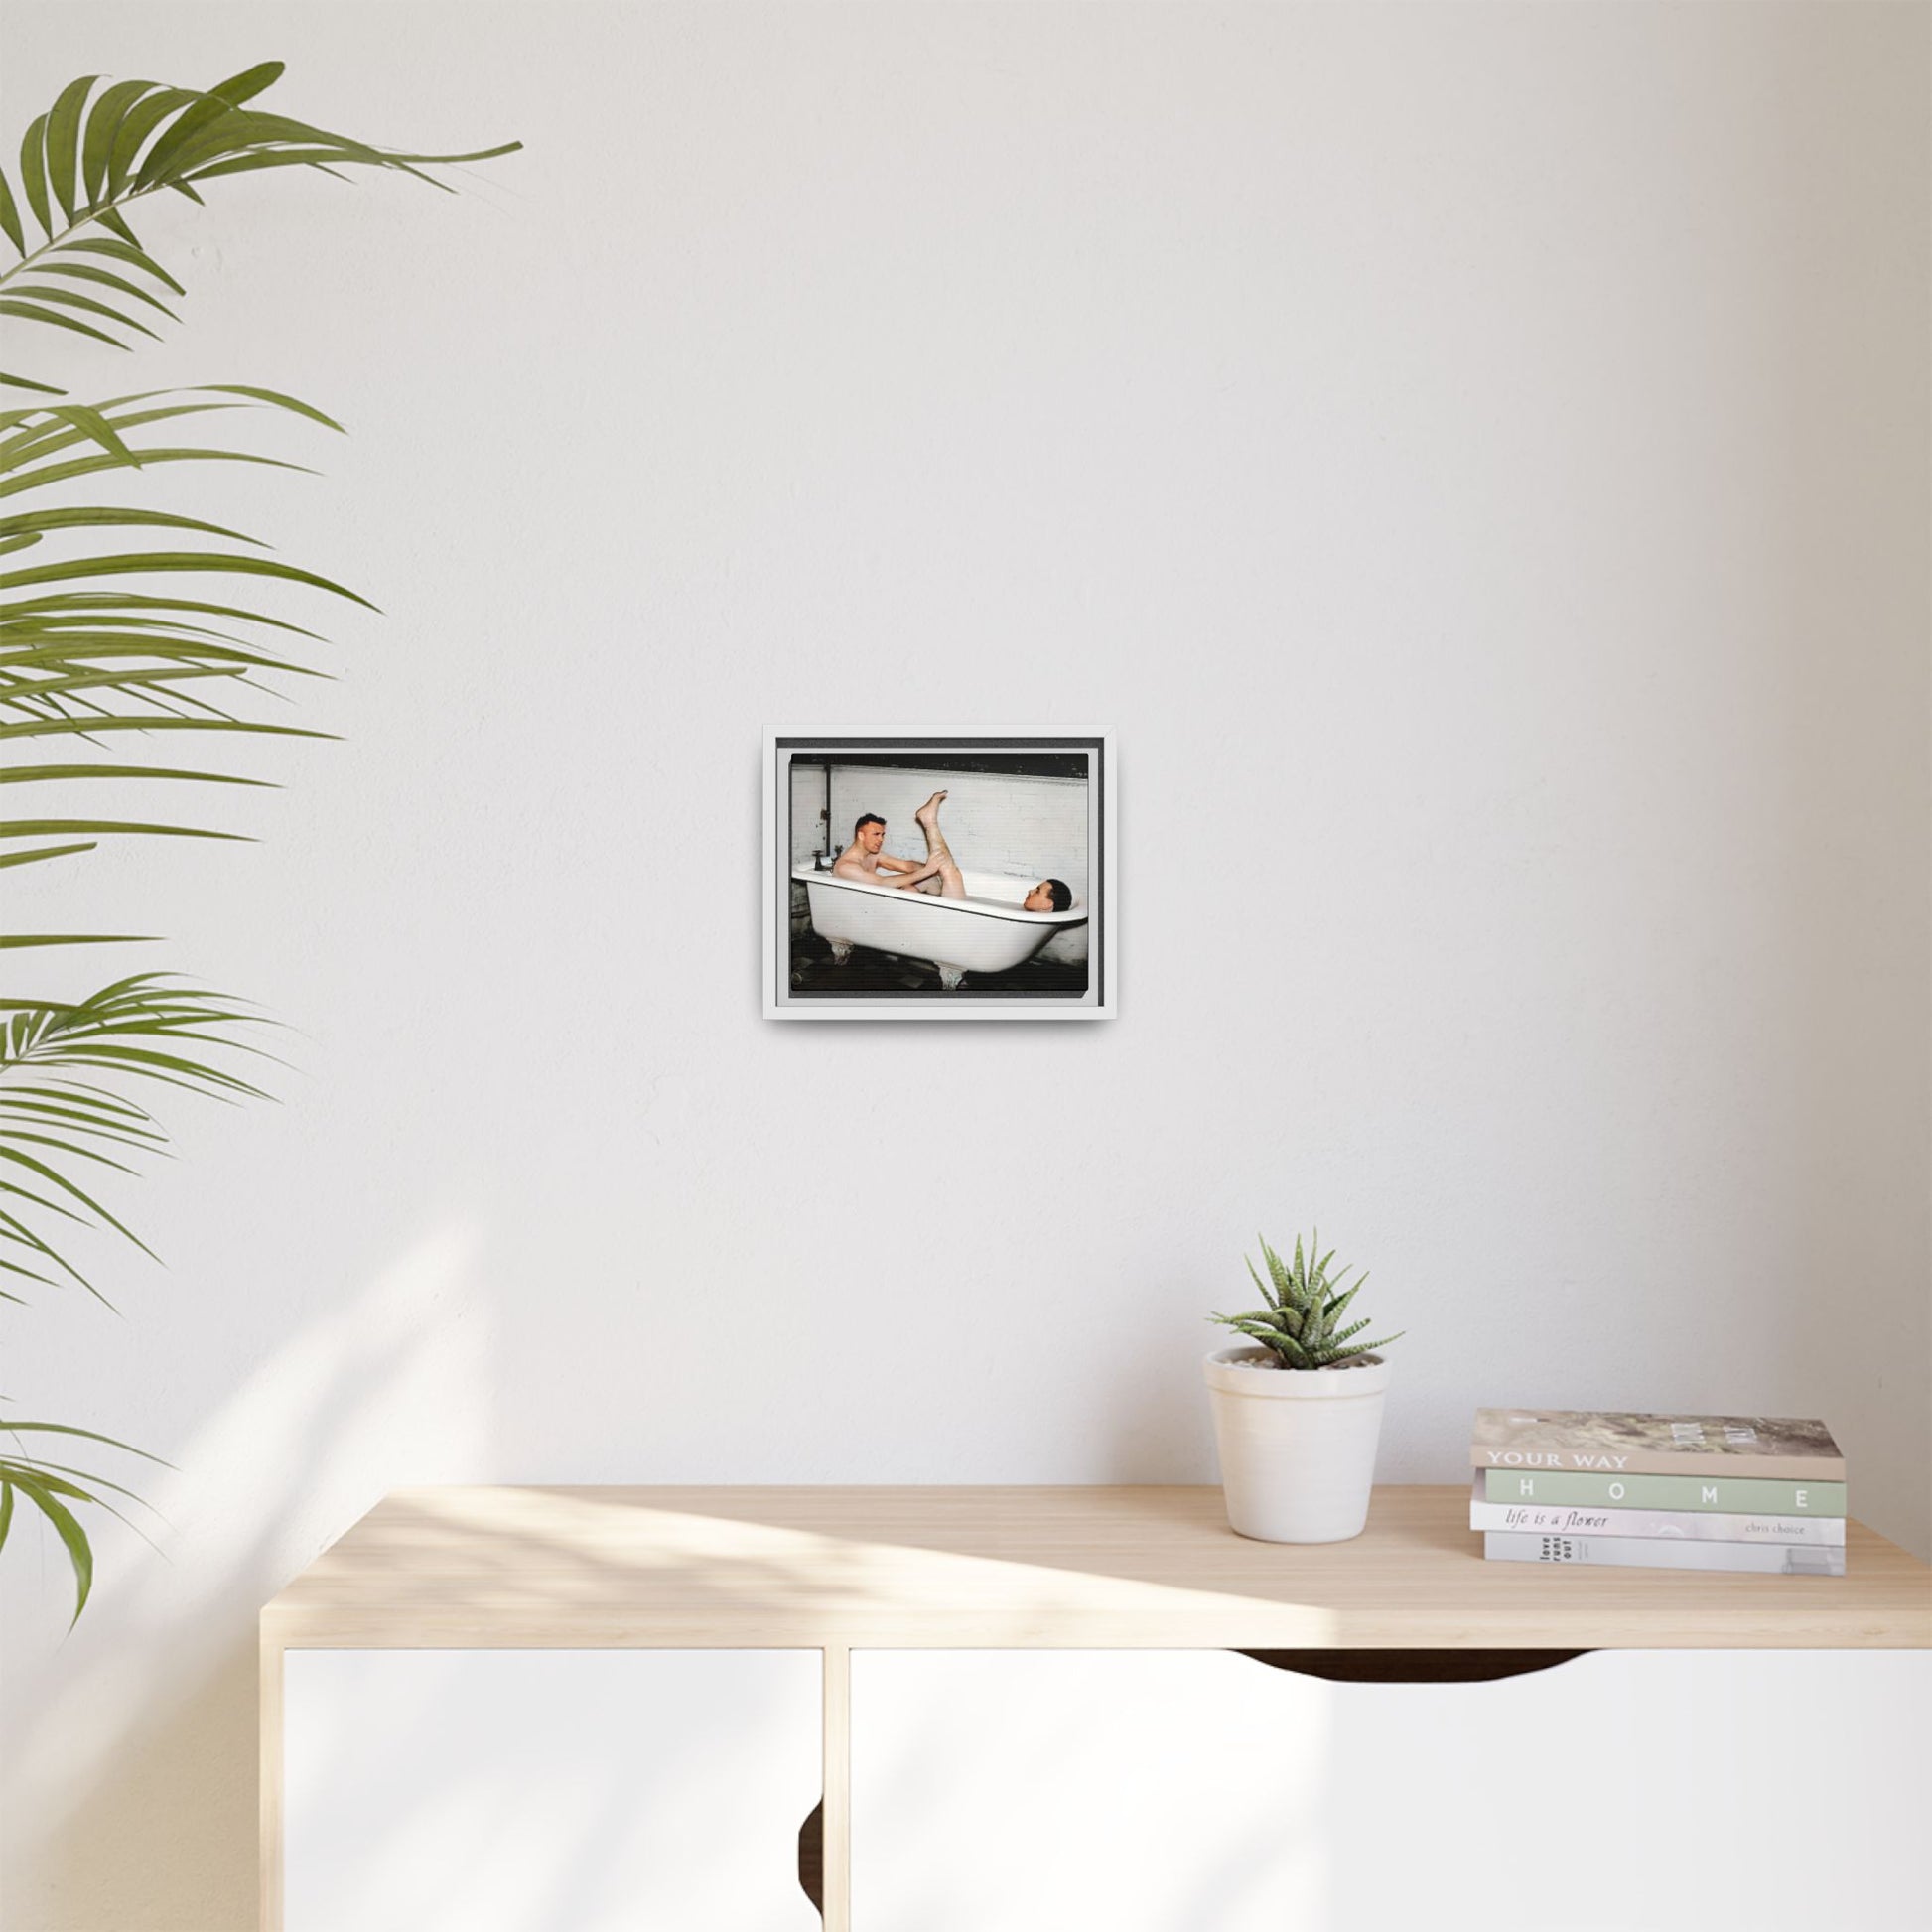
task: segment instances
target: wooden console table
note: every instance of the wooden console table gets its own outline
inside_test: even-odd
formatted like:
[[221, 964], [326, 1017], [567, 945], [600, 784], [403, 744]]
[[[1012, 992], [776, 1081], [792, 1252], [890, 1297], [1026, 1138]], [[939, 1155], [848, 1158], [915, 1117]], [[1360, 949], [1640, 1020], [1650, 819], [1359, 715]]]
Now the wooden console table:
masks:
[[1932, 1649], [1932, 1571], [1855, 1521], [1848, 1527], [1848, 1576], [1830, 1579], [1486, 1564], [1467, 1522], [1466, 1487], [1381, 1487], [1361, 1538], [1330, 1546], [1267, 1546], [1229, 1533], [1215, 1487], [546, 1488], [406, 1489], [386, 1498], [265, 1607], [261, 1616], [262, 1926], [308, 1932], [297, 1913], [284, 1920], [284, 1683], [289, 1652], [641, 1651], [820, 1652], [824, 1924], [843, 1932], [851, 1921], [852, 1660], [854, 1651], [1200, 1650], [1307, 1654], [1317, 1675], [1442, 1677], [1422, 1656], [1471, 1652], [1465, 1676], [1535, 1668], [1537, 1652]]

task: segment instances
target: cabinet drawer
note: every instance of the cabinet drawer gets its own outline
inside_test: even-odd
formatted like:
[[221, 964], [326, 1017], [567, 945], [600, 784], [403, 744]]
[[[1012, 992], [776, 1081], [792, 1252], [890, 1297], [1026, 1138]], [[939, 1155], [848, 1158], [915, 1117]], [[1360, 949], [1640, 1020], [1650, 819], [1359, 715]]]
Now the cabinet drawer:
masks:
[[1932, 1652], [1598, 1652], [1532, 1674], [1481, 1683], [1330, 1683], [1219, 1651], [871, 1651], [852, 1657], [853, 1932], [1698, 1932], [1746, 1924], [1755, 1932], [1923, 1932], [1932, 1887], [1923, 1821], [1932, 1814]]
[[684, 1932], [816, 1932], [820, 1918], [798, 1886], [798, 1830], [821, 1790], [821, 1659], [818, 1651], [600, 1650], [289, 1650], [284, 1663], [285, 1922], [288, 1932], [621, 1932], [662, 1926]]

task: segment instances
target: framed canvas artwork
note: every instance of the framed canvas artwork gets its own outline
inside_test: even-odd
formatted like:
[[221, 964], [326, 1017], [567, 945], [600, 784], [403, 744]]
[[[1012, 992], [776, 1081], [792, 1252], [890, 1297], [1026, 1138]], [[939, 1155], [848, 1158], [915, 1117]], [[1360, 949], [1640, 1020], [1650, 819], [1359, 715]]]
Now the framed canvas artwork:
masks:
[[980, 732], [823, 729], [766, 731], [764, 794], [764, 1013], [774, 1019], [1103, 1019], [1116, 1014], [1114, 750], [1109, 733], [1012, 729]]

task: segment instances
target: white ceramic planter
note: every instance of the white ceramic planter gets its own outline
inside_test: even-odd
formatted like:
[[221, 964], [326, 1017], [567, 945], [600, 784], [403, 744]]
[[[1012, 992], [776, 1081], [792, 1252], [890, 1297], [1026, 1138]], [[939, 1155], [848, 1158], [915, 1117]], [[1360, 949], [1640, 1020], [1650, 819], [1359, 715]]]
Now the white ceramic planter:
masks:
[[1256, 1539], [1289, 1543], [1318, 1543], [1351, 1539], [1363, 1530], [1370, 1498], [1389, 1364], [1379, 1357], [1361, 1358], [1355, 1366], [1308, 1372], [1267, 1367], [1274, 1357], [1261, 1347], [1236, 1347], [1210, 1353], [1203, 1363], [1213, 1412], [1228, 1519], [1234, 1531]]

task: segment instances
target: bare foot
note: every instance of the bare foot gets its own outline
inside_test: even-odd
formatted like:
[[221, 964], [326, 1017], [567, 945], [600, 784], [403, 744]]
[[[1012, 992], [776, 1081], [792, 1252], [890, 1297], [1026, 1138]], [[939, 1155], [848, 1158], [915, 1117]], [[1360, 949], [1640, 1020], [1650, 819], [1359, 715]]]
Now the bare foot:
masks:
[[949, 794], [943, 789], [934, 792], [922, 806], [917, 809], [913, 815], [916, 822], [929, 831], [935, 829], [939, 806]]

